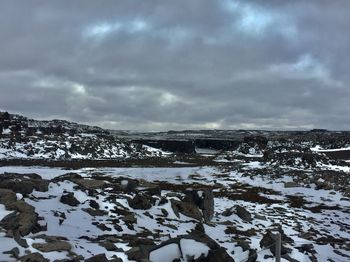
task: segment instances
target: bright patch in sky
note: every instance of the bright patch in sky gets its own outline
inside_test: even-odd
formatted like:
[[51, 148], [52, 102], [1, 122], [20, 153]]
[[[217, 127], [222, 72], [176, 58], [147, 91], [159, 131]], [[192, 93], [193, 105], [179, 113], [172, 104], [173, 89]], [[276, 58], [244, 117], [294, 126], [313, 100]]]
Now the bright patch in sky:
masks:
[[331, 74], [329, 70], [326, 65], [316, 59], [316, 58], [309, 54], [305, 54], [298, 59], [295, 63], [290, 63], [275, 65], [270, 68], [271, 71], [276, 73], [281, 74], [285, 77], [295, 79], [315, 79], [327, 85], [334, 86], [341, 86], [342, 83], [332, 78]]
[[109, 34], [120, 29], [121, 28], [121, 24], [120, 23], [110, 24], [112, 23], [102, 22], [104, 23], [99, 23], [89, 27], [88, 28], [85, 33], [87, 36], [92, 37], [104, 37]]
[[268, 30], [274, 30], [285, 37], [291, 39], [295, 39], [297, 32], [296, 27], [289, 20], [289, 18], [282, 15], [249, 3], [250, 2], [240, 2], [233, 0], [226, 0], [224, 6], [228, 11], [234, 15], [237, 20], [235, 20], [234, 25], [235, 28], [249, 35], [254, 36], [261, 36]]
[[122, 22], [121, 21], [115, 22], [103, 22], [94, 24], [87, 27], [84, 31], [84, 35], [88, 37], [95, 38], [100, 39], [98, 38], [103, 38], [113, 33], [119, 32], [121, 31], [129, 33], [136, 33], [144, 31], [149, 27], [149, 24], [145, 21], [141, 19], [135, 19], [130, 21]]

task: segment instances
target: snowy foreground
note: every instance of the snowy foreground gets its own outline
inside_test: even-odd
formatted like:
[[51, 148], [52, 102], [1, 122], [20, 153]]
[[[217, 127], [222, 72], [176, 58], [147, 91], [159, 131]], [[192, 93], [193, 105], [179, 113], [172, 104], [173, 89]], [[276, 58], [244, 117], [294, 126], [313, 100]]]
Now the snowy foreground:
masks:
[[[34, 208], [38, 216], [33, 227], [19, 235], [7, 218], [12, 215], [13, 209], [4, 199], [9, 192], [0, 191], [0, 216], [1, 222], [0, 261], [16, 261], [23, 257], [36, 255], [38, 259], [80, 261], [104, 253], [94, 261], [129, 261], [145, 259], [156, 262], [164, 262], [177, 260], [186, 261], [234, 261], [274, 261], [274, 242], [268, 239], [276, 231], [283, 233], [282, 261], [350, 261], [350, 203], [348, 187], [349, 167], [326, 165], [321, 167], [300, 169], [282, 167], [272, 168], [260, 161], [245, 162], [233, 161], [227, 165], [228, 160], [218, 159], [226, 165], [214, 167], [124, 168], [89, 168], [74, 170], [37, 167], [0, 167], [0, 174], [11, 181], [17, 181], [16, 193], [17, 203], [25, 202]], [[197, 203], [195, 198], [202, 199], [205, 194], [213, 195], [214, 204], [212, 213], [209, 200], [206, 206]], [[205, 259], [211, 252], [217, 256], [215, 260]], [[36, 181], [32, 193], [30, 189], [30, 181]], [[23, 260], [21, 261], [44, 261], [44, 260]], [[14, 208], [19, 214], [21, 208]], [[10, 218], [17, 220], [20, 215]], [[40, 176], [26, 175], [34, 173]]]

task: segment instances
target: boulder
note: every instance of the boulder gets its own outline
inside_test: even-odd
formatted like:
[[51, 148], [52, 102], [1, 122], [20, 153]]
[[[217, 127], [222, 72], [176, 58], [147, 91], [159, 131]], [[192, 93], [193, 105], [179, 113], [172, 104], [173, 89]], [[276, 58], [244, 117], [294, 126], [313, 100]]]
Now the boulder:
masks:
[[14, 248], [11, 249], [11, 250], [3, 252], [4, 254], [8, 254], [12, 257], [18, 259], [19, 257], [19, 252], [20, 252], [18, 248], [16, 247]]
[[35, 174], [28, 174], [22, 175], [24, 174], [10, 173], [4, 173], [4, 174], [0, 176], [0, 188], [9, 189], [17, 193], [20, 193], [24, 195], [27, 195], [33, 192], [33, 190], [44, 192], [48, 191], [48, 189], [49, 181], [42, 179], [39, 175]]
[[[213, 195], [212, 190], [208, 189], [203, 189], [205, 190], [186, 190], [185, 193], [185, 197], [181, 201], [187, 204], [181, 204], [186, 207], [191, 207], [191, 210], [194, 210], [196, 214], [197, 213], [193, 206], [196, 206], [201, 209], [203, 217], [205, 222], [209, 222], [213, 217], [214, 213], [214, 199]], [[194, 215], [197, 217], [197, 214]]]
[[90, 258], [86, 259], [85, 258], [85, 262], [106, 262], [110, 261], [106, 258], [105, 254], [100, 254], [96, 255]]
[[212, 190], [204, 190], [202, 196], [200, 204], [200, 208], [202, 209], [203, 213], [203, 217], [206, 222], [208, 222], [213, 218], [214, 212], [214, 199]]
[[247, 222], [251, 222], [252, 218], [252, 217], [249, 211], [247, 211], [244, 207], [240, 206], [236, 206], [236, 212], [237, 216], [241, 218], [243, 220]]
[[61, 202], [68, 205], [73, 206], [77, 206], [81, 203], [73, 196], [75, 195], [71, 192], [69, 193], [63, 194], [60, 199], [60, 203]]
[[0, 226], [7, 230], [8, 234], [13, 235], [17, 232], [23, 237], [31, 232], [39, 232], [36, 229], [37, 226], [38, 216], [33, 207], [23, 201], [15, 201], [15, 202], [5, 205], [7, 209], [16, 210], [5, 217], [0, 221]]
[[136, 209], [141, 209], [145, 210], [150, 208], [154, 205], [151, 203], [155, 201], [147, 194], [136, 194], [134, 198], [130, 198], [129, 197], [128, 202], [131, 208]]
[[60, 241], [51, 241], [53, 242], [43, 243], [34, 243], [33, 242], [32, 247], [42, 252], [46, 252], [61, 251], [69, 251], [71, 250], [71, 246], [68, 242]]
[[20, 257], [19, 261], [20, 260], [22, 262], [49, 262], [49, 260], [45, 258], [39, 253], [33, 253]]
[[171, 205], [173, 210], [175, 214], [179, 217], [179, 213], [181, 213], [186, 216], [191, 217], [195, 219], [200, 220], [202, 219], [202, 214], [198, 206], [193, 203], [174, 200], [172, 198], [171, 203]]
[[[269, 230], [268, 230], [263, 237], [260, 242], [260, 247], [262, 247], [269, 248], [272, 254], [275, 255], [276, 247], [276, 235]], [[290, 252], [290, 249], [286, 248], [282, 243], [281, 250], [281, 255], [284, 255]], [[286, 241], [291, 239], [289, 238], [288, 238], [282, 231], [281, 235], [282, 241]]]

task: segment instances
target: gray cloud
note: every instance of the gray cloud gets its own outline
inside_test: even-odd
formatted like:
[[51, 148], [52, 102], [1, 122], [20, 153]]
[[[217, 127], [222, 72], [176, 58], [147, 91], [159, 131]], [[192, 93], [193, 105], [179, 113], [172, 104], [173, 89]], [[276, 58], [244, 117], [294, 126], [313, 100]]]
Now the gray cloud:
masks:
[[60, 118], [117, 129], [156, 130], [202, 128], [238, 128], [301, 129], [319, 127], [334, 129], [350, 129], [348, 118], [350, 109], [348, 105], [350, 76], [348, 72], [350, 64], [346, 57], [350, 43], [350, 37], [347, 33], [350, 21], [347, 11], [350, 7], [350, 2], [341, 0], [329, 1], [264, 1], [260, 0], [246, 1], [231, 0], [217, 1], [160, 1], [104, 1], [76, 0], [72, 1], [14, 0], [0, 2], [0, 109], [41, 119]]

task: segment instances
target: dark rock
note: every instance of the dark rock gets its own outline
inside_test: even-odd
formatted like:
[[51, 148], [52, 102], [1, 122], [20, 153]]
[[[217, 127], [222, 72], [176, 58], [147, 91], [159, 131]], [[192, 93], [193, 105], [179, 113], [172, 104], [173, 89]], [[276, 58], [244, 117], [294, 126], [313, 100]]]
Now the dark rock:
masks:
[[128, 199], [128, 202], [131, 208], [136, 209], [141, 209], [145, 210], [151, 208], [152, 206], [152, 200], [150, 196], [146, 194], [136, 194], [134, 198], [130, 199]]
[[179, 201], [175, 200], [171, 200], [171, 205], [173, 210], [175, 214], [179, 217], [179, 213], [181, 213], [185, 215], [186, 216], [191, 217], [195, 219], [200, 220], [202, 219], [202, 214], [197, 205], [193, 204], [195, 203]]
[[206, 222], [208, 222], [213, 218], [214, 212], [214, 199], [212, 190], [204, 190], [203, 193], [201, 200], [200, 207], [202, 209], [203, 213], [203, 217]]
[[103, 188], [106, 183], [105, 181], [101, 180], [90, 179], [84, 178], [82, 179], [74, 178], [70, 180], [77, 184], [84, 190], [90, 190]]
[[168, 199], [165, 197], [161, 197], [161, 198], [158, 204], [159, 206], [164, 205], [167, 203], [168, 203]]
[[222, 217], [223, 216], [227, 217], [232, 215], [234, 213], [232, 208], [228, 208], [222, 213]]
[[[262, 247], [269, 248], [272, 254], [275, 255], [276, 247], [276, 236], [277, 235], [273, 234], [269, 229], [265, 234], [260, 242], [260, 247]], [[281, 250], [281, 254], [284, 255], [290, 252], [290, 249], [286, 248], [282, 243]], [[283, 234], [281, 234], [282, 241], [284, 241], [285, 243], [285, 241], [290, 238], [283, 237]]]
[[100, 207], [100, 205], [94, 200], [90, 200], [89, 203], [90, 207], [94, 208], [95, 209], [99, 209]]
[[198, 207], [202, 210], [203, 216], [205, 222], [209, 222], [212, 218], [214, 214], [214, 199], [213, 195], [212, 190], [206, 189], [202, 190], [198, 190], [200, 191], [194, 190], [186, 190], [184, 199], [181, 201], [188, 203], [189, 203]]
[[162, 208], [161, 210], [162, 214], [166, 217], [169, 215], [168, 211], [166, 209]]
[[247, 222], [251, 222], [252, 218], [252, 217], [249, 211], [247, 211], [244, 207], [238, 206], [236, 208], [236, 212], [237, 216], [241, 218], [243, 220]]
[[42, 252], [62, 251], [70, 251], [71, 249], [71, 245], [67, 242], [66, 242], [58, 240], [54, 241], [51, 241], [47, 243], [34, 243], [33, 242], [32, 247]]
[[60, 201], [61, 202], [68, 205], [73, 206], [77, 206], [81, 203], [74, 197], [74, 194], [70, 192], [71, 193], [67, 193], [61, 196]]
[[23, 262], [49, 262], [49, 260], [44, 258], [40, 253], [33, 253], [20, 257], [20, 261]]
[[234, 260], [228, 254], [224, 248], [221, 247], [215, 250], [209, 250], [208, 255], [206, 256], [203, 255], [197, 259], [194, 260], [194, 262], [234, 262]]
[[244, 240], [238, 240], [237, 243], [237, 245], [241, 247], [243, 249], [243, 253], [244, 252], [250, 249], [250, 247], [249, 243]]
[[8, 254], [12, 257], [17, 259], [18, 257], [19, 259], [19, 249], [16, 247], [8, 251], [3, 252], [4, 254]]
[[195, 230], [201, 233], [205, 233], [205, 229], [202, 223], [197, 223], [195, 227]]
[[98, 223], [97, 225], [96, 223], [96, 228], [97, 226], [100, 230], [105, 231], [111, 231], [111, 228], [107, 227], [106, 225], [102, 223]]
[[82, 208], [82, 210], [86, 212], [92, 216], [103, 216], [108, 214], [108, 212], [103, 210], [99, 210], [90, 208]]
[[106, 254], [100, 254], [96, 255], [90, 258], [86, 259], [85, 258], [85, 262], [108, 262], [108, 260], [105, 255]]
[[13, 234], [17, 231], [21, 236], [25, 236], [34, 230], [37, 224], [38, 215], [34, 212], [34, 208], [22, 201], [16, 201], [10, 205], [6, 206], [17, 211], [11, 213], [3, 218], [0, 222], [0, 226]]
[[139, 246], [131, 248], [130, 250], [126, 251], [126, 254], [129, 260], [132, 260], [141, 261], [144, 259], [148, 259], [150, 250], [153, 247], [144, 245], [139, 245]]
[[257, 251], [254, 249], [249, 249], [248, 258], [246, 261], [247, 262], [254, 262], [256, 261], [258, 257], [257, 255]]
[[99, 245], [103, 247], [108, 251], [117, 251], [118, 249], [112, 242], [107, 241], [99, 243]]

